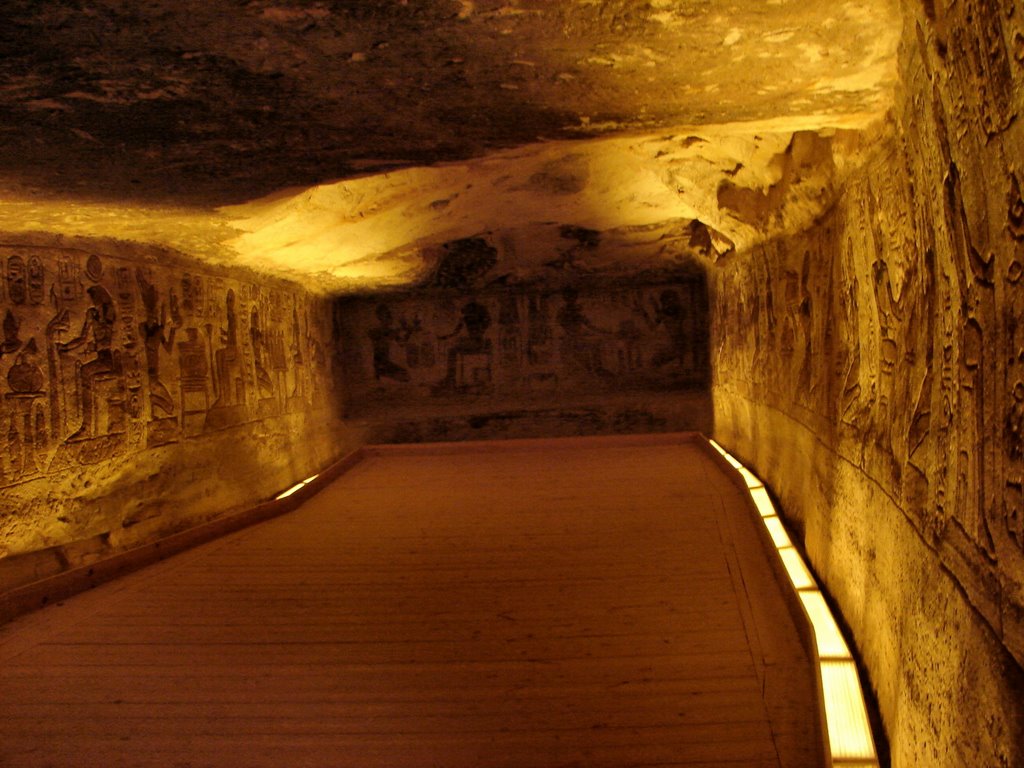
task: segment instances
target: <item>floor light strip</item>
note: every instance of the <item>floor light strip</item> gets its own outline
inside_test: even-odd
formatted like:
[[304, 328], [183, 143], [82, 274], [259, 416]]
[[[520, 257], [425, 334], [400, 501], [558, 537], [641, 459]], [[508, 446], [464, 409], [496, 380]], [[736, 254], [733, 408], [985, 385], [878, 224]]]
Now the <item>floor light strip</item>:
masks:
[[280, 500], [292, 495], [300, 489], [314, 480], [320, 475], [316, 474], [303, 480], [274, 497], [274, 500]]
[[851, 660], [821, 662], [821, 673], [832, 755], [834, 761], [854, 760], [863, 761], [875, 759], [874, 747], [855, 663]]
[[794, 547], [762, 481], [713, 440], [708, 440], [711, 445], [743, 478], [749, 493], [774, 544], [778, 555], [803, 606], [813, 630], [819, 667], [829, 749], [834, 768], [877, 768], [878, 760], [858, 672], [848, 646], [824, 598], [799, 552]]

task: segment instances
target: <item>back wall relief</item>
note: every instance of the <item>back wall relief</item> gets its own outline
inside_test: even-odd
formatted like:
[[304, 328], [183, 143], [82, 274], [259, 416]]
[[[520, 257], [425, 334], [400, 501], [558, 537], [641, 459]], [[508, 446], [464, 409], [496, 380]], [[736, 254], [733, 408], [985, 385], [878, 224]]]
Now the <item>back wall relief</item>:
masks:
[[609, 289], [564, 287], [560, 290], [516, 289], [469, 294], [349, 300], [342, 305], [347, 339], [347, 390], [352, 402], [458, 401], [467, 398], [542, 398], [551, 393], [595, 394], [628, 390], [706, 389], [709, 378], [707, 300], [704, 276], [694, 275], [666, 284]]
[[328, 406], [332, 378], [326, 351], [333, 347], [330, 303], [283, 284], [259, 284], [218, 274], [54, 249], [0, 248], [3, 278], [0, 282], [3, 340], [0, 344], [0, 486], [5, 486], [270, 417]]

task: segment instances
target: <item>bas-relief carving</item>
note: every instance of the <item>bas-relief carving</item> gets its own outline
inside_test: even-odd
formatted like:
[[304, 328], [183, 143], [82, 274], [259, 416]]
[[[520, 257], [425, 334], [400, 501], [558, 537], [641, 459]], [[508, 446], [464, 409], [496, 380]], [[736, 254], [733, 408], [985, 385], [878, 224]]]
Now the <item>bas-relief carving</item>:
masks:
[[636, 389], [705, 388], [709, 369], [707, 342], [707, 302], [703, 277], [691, 277], [669, 285], [636, 287], [606, 291], [565, 288], [558, 292], [522, 289], [487, 292], [464, 298], [440, 295], [420, 299], [406, 298], [348, 302], [345, 310], [347, 333], [353, 351], [348, 371], [351, 398], [358, 401], [457, 400], [466, 396], [526, 396], [559, 390], [580, 393]]
[[[955, 317], [953, 298], [961, 293], [956, 280], [943, 291], [937, 282], [934, 252], [889, 232], [864, 230], [856, 221], [839, 222], [836, 230], [847, 234], [828, 243], [806, 235], [735, 268], [735, 275], [724, 277], [718, 293], [729, 301], [716, 307], [723, 339], [743, 338], [737, 350], [734, 340], [720, 342], [716, 368], [746, 382], [747, 392], [793, 411], [806, 410], [815, 425], [826, 425], [825, 434], [838, 434], [848, 456], [896, 497], [922, 510], [929, 480], [940, 481], [932, 496], [936, 518], [921, 521], [933, 536], [942, 535], [950, 510], [968, 507], [977, 514], [981, 505], [964, 501], [965, 488], [979, 489], [984, 474], [982, 453], [959, 450], [944, 459], [956, 476], [951, 486], [962, 498], [946, 500], [943, 479], [928, 470], [936, 457], [929, 452], [929, 435], [937, 428], [945, 445], [968, 445], [979, 440], [978, 414], [985, 411], [971, 401], [981, 396], [980, 372], [984, 350], [981, 324], [974, 315], [955, 326], [937, 354], [934, 341], [945, 334], [936, 326], [936, 301]], [[872, 220], [879, 221], [878, 200], [894, 206], [904, 204], [891, 190], [873, 189], [868, 184], [849, 190], [853, 209], [870, 211]], [[959, 518], [981, 548], [991, 547], [984, 519]], [[933, 417], [934, 387], [942, 404], [938, 417]], [[828, 364], [809, 366], [806, 361], [816, 359]], [[812, 251], [825, 256], [807, 258]], [[815, 381], [826, 374], [830, 381]]]
[[[1024, 207], [1017, 110], [1024, 59], [1004, 44], [1020, 35], [1021, 13], [1007, 14], [1008, 3], [975, 2], [949, 7], [959, 15], [944, 55], [933, 31], [921, 33], [923, 54], [932, 57], [911, 90], [920, 96], [883, 164], [850, 181], [837, 210], [812, 233], [723, 265], [716, 279], [716, 381], [800, 419], [881, 486], [903, 510], [998, 631], [1010, 634], [1009, 617], [1024, 613], [1024, 606], [1003, 607], [1002, 627], [992, 602], [1014, 600], [1012, 589], [989, 589], [996, 578], [1024, 584]], [[809, 355], [817, 351], [831, 359], [827, 382], [810, 386], [799, 362], [803, 332], [810, 333]], [[793, 308], [806, 302], [811, 321], [804, 326]], [[805, 278], [805, 252], [815, 253]]]
[[11, 249], [1, 254], [5, 302], [0, 360], [0, 483], [6, 485], [172, 443], [212, 430], [324, 405], [331, 385], [323, 349], [331, 340], [327, 301], [242, 281], [155, 266], [138, 266], [120, 259], [74, 253]]

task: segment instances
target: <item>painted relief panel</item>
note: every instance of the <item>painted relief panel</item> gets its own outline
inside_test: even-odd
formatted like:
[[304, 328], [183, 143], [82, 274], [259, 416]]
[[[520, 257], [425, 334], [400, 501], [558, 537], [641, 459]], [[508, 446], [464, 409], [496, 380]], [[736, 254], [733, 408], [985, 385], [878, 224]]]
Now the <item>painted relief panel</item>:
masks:
[[297, 290], [224, 276], [79, 252], [37, 248], [4, 248], [0, 250], [3, 291], [0, 352], [0, 488], [124, 456], [273, 416], [310, 410], [327, 404], [331, 386], [326, 350], [332, 347], [330, 304]]
[[632, 286], [613, 290], [567, 287], [557, 291], [521, 289], [475, 294], [352, 300], [343, 305], [348, 354], [346, 377], [350, 406], [356, 409], [391, 402], [448, 402], [479, 398], [549, 399], [553, 393], [601, 393], [634, 390], [706, 389], [709, 375], [706, 289], [703, 277], [694, 275], [669, 284]]

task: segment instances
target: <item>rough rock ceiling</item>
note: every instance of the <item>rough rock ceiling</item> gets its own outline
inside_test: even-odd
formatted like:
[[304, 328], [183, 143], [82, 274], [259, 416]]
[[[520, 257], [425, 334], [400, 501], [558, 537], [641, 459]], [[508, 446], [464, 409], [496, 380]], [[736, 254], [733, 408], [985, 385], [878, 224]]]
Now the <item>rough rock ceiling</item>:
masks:
[[[782, 162], [794, 131], [865, 126], [889, 105], [899, 27], [893, 0], [866, 3], [795, 0], [345, 0], [315, 3], [221, 0], [7, 0], [0, 37], [0, 228], [125, 237], [171, 246], [217, 260], [237, 260], [294, 275], [314, 275], [326, 290], [423, 280], [439, 242], [487, 233], [519, 261], [534, 222], [550, 234], [564, 226], [624, 232], [711, 225], [717, 242], [748, 243], [758, 211], [730, 215], [751, 200], [756, 210], [785, 175]], [[421, 210], [399, 228], [393, 224], [397, 211]], [[836, 166], [831, 152], [817, 152], [829, 174]], [[359, 221], [369, 215], [380, 224], [373, 234]]]

